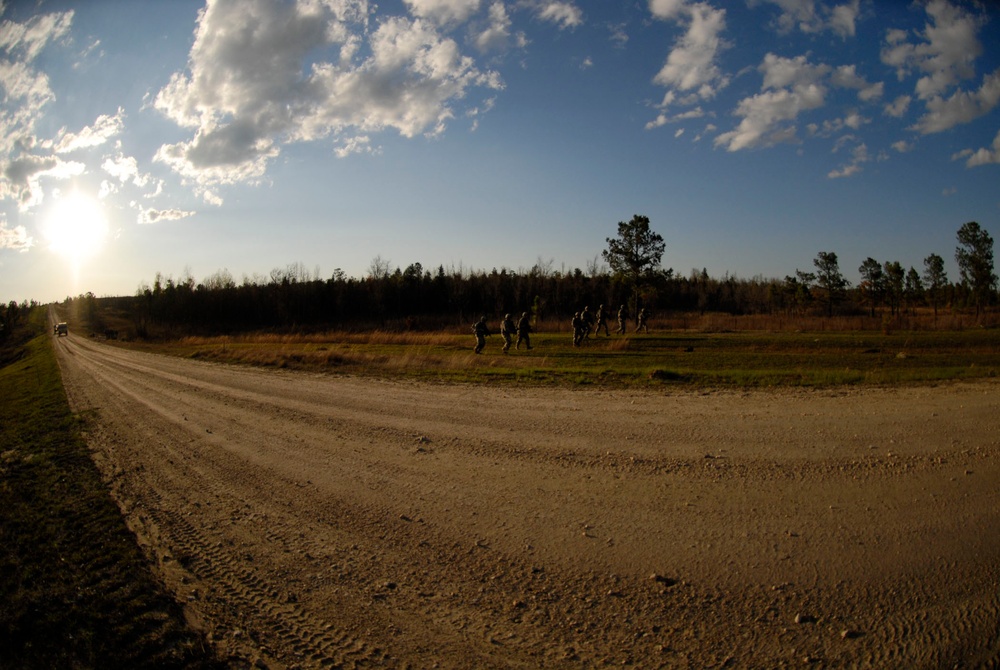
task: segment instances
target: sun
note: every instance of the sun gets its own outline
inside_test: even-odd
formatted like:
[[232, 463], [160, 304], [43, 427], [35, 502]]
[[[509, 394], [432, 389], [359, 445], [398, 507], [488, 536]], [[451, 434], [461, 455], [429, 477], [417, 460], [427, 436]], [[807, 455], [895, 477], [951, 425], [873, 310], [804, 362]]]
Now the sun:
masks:
[[44, 225], [43, 233], [49, 244], [49, 248], [55, 253], [76, 263], [80, 263], [96, 254], [102, 247], [108, 234], [109, 226], [104, 210], [100, 203], [95, 199], [77, 192], [73, 192], [59, 199], [54, 205]]

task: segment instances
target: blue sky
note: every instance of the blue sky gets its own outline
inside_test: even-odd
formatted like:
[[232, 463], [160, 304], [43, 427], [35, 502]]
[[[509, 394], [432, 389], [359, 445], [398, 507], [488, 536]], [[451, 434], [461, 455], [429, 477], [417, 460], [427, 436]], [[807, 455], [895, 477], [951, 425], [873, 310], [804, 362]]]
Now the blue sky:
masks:
[[663, 264], [682, 274], [705, 267], [711, 275], [782, 277], [811, 268], [818, 251], [835, 251], [846, 276], [856, 282], [858, 266], [869, 256], [918, 268], [929, 253], [942, 255], [954, 280], [955, 231], [975, 219], [996, 239], [1000, 233], [1000, 14], [996, 3], [791, 0], [641, 0], [630, 2], [547, 0], [293, 0], [20, 2], [0, 2], [0, 299], [53, 301], [76, 294], [129, 295], [157, 274], [201, 280], [226, 269], [239, 284], [297, 264], [312, 274], [366, 276], [376, 257], [394, 267], [528, 270], [538, 262], [554, 270], [594, 269], [618, 222], [643, 213], [667, 242]]

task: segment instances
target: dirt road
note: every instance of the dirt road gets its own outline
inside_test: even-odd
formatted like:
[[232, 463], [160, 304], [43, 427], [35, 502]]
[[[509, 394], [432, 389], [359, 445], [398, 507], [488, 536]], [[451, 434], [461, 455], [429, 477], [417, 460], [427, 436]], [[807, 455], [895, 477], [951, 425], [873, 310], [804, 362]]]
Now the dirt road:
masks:
[[1000, 656], [1000, 383], [881, 390], [741, 392], [653, 392], [504, 388], [407, 383], [236, 368], [130, 352], [72, 335], [55, 341], [71, 404], [88, 419], [88, 441], [127, 519], [192, 618], [234, 664], [259, 663], [261, 667], [564, 668], [595, 667], [997, 667]]

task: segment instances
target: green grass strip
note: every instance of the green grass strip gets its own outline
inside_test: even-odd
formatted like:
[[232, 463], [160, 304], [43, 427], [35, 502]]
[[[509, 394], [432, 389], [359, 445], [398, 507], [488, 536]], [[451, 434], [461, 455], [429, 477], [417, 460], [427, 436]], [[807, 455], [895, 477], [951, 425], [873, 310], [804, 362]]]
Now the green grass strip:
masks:
[[201, 638], [185, 626], [181, 608], [156, 580], [105, 486], [81, 436], [79, 424], [70, 411], [49, 336], [40, 335], [11, 351], [10, 344], [1, 359], [9, 362], [0, 371], [0, 666], [12, 668], [200, 668], [213, 666]]

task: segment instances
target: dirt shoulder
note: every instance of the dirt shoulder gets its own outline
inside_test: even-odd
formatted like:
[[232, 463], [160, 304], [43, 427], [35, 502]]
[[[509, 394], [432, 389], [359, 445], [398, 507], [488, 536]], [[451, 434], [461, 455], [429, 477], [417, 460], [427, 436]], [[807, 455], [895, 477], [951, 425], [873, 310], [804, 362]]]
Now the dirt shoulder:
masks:
[[88, 442], [125, 515], [195, 623], [230, 657], [277, 667], [384, 665], [407, 667], [685, 667], [802, 665], [909, 667], [976, 666], [999, 661], [1000, 502], [994, 485], [1000, 472], [1000, 384], [982, 383], [884, 390], [683, 393], [507, 388], [394, 382], [236, 368], [125, 351], [71, 336], [56, 342], [65, 384], [74, 410], [90, 415]]

